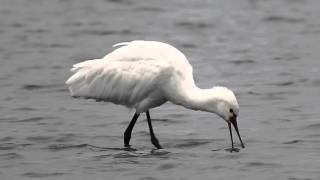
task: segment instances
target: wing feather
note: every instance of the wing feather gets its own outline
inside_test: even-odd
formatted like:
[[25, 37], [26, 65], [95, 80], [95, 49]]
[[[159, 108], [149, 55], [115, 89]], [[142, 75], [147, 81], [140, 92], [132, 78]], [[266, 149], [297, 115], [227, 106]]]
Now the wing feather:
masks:
[[133, 107], [135, 106], [144, 99], [153, 91], [158, 90], [161, 86], [163, 75], [167, 75], [169, 70], [169, 65], [165, 62], [152, 59], [142, 59], [131, 61], [129, 57], [126, 62], [124, 59], [118, 61], [105, 59], [91, 60], [76, 64], [71, 70], [74, 74], [65, 82], [69, 87], [72, 96], [77, 97], [91, 98], [115, 103], [124, 105], [128, 107]]

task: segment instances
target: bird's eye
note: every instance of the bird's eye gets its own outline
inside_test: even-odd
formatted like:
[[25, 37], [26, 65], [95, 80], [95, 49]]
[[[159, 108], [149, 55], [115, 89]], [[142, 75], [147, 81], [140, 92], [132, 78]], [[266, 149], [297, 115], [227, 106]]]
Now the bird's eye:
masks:
[[229, 111], [230, 113], [234, 113], [233, 109], [230, 109]]

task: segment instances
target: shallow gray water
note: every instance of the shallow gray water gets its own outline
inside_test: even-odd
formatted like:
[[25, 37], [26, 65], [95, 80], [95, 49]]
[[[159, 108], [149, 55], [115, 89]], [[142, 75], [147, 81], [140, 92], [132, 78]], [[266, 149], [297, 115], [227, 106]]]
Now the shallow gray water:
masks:
[[[146, 2], [130, 0], [0, 0], [0, 7], [0, 157], [0, 179], [109, 179], [128, 179], [147, 180], [166, 179], [284, 179], [293, 180], [320, 179], [320, 89], [320, 53], [319, 49], [320, 35], [320, 2], [316, 0], [270, 0], [182, 1], [184, 0]], [[72, 99], [69, 95], [64, 82], [70, 74], [69, 69], [74, 63], [103, 56], [112, 49], [114, 43], [135, 39], [161, 40], [174, 45], [184, 52], [194, 67], [195, 78], [200, 87], [210, 87], [214, 85], [225, 85], [235, 90], [240, 104], [240, 114], [239, 125], [246, 147], [238, 153], [230, 153], [224, 150], [230, 146], [229, 134], [225, 122], [217, 116], [207, 113], [191, 111], [168, 103], [151, 111], [155, 132], [166, 151], [154, 151], [150, 142], [145, 115], [141, 116], [134, 130], [132, 142], [137, 151], [130, 152], [122, 150], [123, 133], [133, 113], [122, 107], [88, 100]]]

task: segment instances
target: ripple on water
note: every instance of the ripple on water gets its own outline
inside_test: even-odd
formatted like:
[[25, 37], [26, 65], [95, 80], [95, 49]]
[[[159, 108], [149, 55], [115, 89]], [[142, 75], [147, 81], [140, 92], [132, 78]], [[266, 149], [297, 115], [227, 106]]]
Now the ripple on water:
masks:
[[273, 58], [273, 60], [278, 61], [293, 61], [302, 59], [298, 56], [291, 54], [285, 54], [282, 56], [278, 56]]
[[40, 28], [36, 29], [30, 29], [24, 30], [25, 33], [32, 34], [42, 34], [50, 32], [49, 31], [49, 29], [45, 29]]
[[84, 29], [82, 30], [78, 30], [71, 33], [70, 36], [75, 37], [83, 36], [83, 35], [100, 36], [117, 35], [130, 35], [135, 34], [129, 29], [117, 30], [113, 30], [95, 29]]
[[1, 143], [0, 146], [0, 150], [12, 150], [19, 149], [25, 147], [33, 145], [31, 144], [26, 144], [28, 143], [23, 144], [9, 143]]
[[[172, 119], [157, 118], [152, 118], [152, 121], [155, 122], [160, 122], [173, 124], [186, 123], [185, 121]], [[146, 119], [145, 119], [141, 122], [145, 122], [148, 120]]]
[[289, 123], [293, 121], [293, 120], [286, 118], [282, 118], [278, 119], [278, 120], [285, 123]]
[[296, 139], [294, 140], [292, 140], [288, 141], [282, 143], [284, 144], [295, 144], [301, 142], [302, 142], [302, 140]]
[[13, 28], [22, 28], [26, 27], [27, 24], [25, 23], [15, 22], [13, 23], [8, 25], [8, 27]]
[[159, 178], [147, 176], [148, 177], [143, 177], [136, 179], [139, 180], [159, 180]]
[[314, 124], [310, 124], [302, 128], [304, 129], [313, 130], [318, 130], [316, 131], [320, 130], [320, 123], [312, 123]]
[[263, 18], [263, 21], [270, 22], [288, 23], [302, 23], [306, 21], [306, 19], [305, 18], [293, 17], [289, 17], [277, 15], [273, 15]]
[[26, 106], [22, 107], [19, 107], [14, 109], [14, 110], [19, 111], [35, 111], [39, 109], [37, 109], [32, 107]]
[[0, 142], [7, 142], [12, 140], [15, 139], [14, 137], [10, 136], [6, 136], [2, 138], [0, 138]]
[[22, 159], [23, 157], [23, 156], [17, 153], [3, 153], [5, 154], [0, 154], [0, 160], [7, 160]]
[[43, 85], [29, 84], [25, 84], [27, 85], [23, 85], [22, 88], [22, 89], [32, 91], [32, 90], [36, 90], [45, 88], [45, 86]]
[[146, 6], [141, 6], [143, 7], [140, 6], [134, 9], [138, 10], [136, 11], [152, 12], [152, 13], [159, 12], [164, 12], [165, 10], [164, 9], [160, 7]]
[[122, 151], [118, 153], [113, 154], [113, 157], [116, 158], [122, 158], [139, 157], [146, 157], [144, 158], [153, 157], [158, 157], [167, 158], [170, 153], [170, 152], [164, 149], [153, 149], [150, 151], [151, 150], [143, 151]]
[[279, 92], [269, 92], [264, 94], [261, 98], [264, 100], [271, 100], [271, 101], [275, 100], [279, 101], [277, 100], [286, 100], [285, 94], [286, 95], [287, 95], [291, 93], [291, 94], [294, 92], [281, 91], [277, 91]]
[[240, 65], [251, 64], [255, 63], [255, 61], [251, 59], [244, 59], [240, 60], [233, 60], [229, 62], [236, 65]]
[[64, 86], [63, 84], [49, 84], [45, 85], [41, 84], [26, 84], [22, 86], [21, 89], [29, 91], [33, 91], [46, 89], [50, 89], [55, 88], [55, 89], [60, 88]]
[[101, 155], [97, 155], [92, 158], [95, 160], [99, 160], [97, 161], [102, 160], [106, 158], [112, 157], [112, 154], [103, 154]]
[[196, 22], [188, 21], [180, 21], [182, 22], [178, 22], [174, 24], [178, 27], [180, 27], [188, 29], [204, 29], [212, 27], [212, 25], [207, 23], [195, 21]]
[[43, 178], [47, 177], [60, 176], [67, 174], [68, 173], [56, 172], [51, 172], [53, 173], [47, 172], [48, 173], [43, 172], [39, 173], [41, 172], [28, 172], [21, 175], [21, 176], [25, 177], [34, 178]]
[[295, 84], [295, 82], [293, 81], [283, 81], [285, 82], [280, 82], [272, 83], [269, 85], [278, 86], [291, 86]]
[[56, 138], [53, 136], [43, 136], [37, 135], [39, 136], [34, 136], [26, 137], [25, 140], [34, 142], [39, 143], [47, 143], [52, 141]]
[[315, 79], [317, 80], [313, 80], [311, 83], [312, 85], [317, 87], [320, 86], [320, 79]]
[[175, 168], [179, 166], [179, 164], [177, 163], [168, 163], [160, 165], [157, 169], [160, 170], [166, 170]]
[[[62, 84], [26, 84], [21, 87], [22, 90], [28, 91], [47, 92], [47, 93], [50, 92], [68, 92], [68, 89]], [[54, 67], [50, 67], [53, 68], [57, 68], [56, 66], [52, 66]]]
[[181, 43], [180, 46], [182, 46], [184, 48], [192, 49], [197, 48], [197, 45], [193, 43]]
[[143, 152], [134, 152], [124, 151], [119, 153], [113, 154], [114, 159], [115, 158], [124, 158], [137, 157], [144, 156], [147, 154]]
[[132, 1], [126, 0], [104, 0], [107, 2], [115, 3], [120, 4], [127, 5], [131, 5], [134, 3]]
[[77, 145], [73, 144], [52, 144], [48, 146], [45, 148], [51, 151], [59, 151], [73, 149], [81, 149], [88, 146], [86, 145], [88, 144], [75, 144]]
[[41, 117], [34, 117], [26, 118], [18, 120], [13, 121], [11, 121], [16, 123], [21, 122], [38, 122], [43, 120], [54, 119], [55, 119], [55, 117], [45, 116]]
[[181, 118], [186, 117], [186, 114], [182, 113], [171, 113], [165, 116], [169, 117], [167, 118], [170, 119], [183, 119]]
[[87, 144], [52, 144], [46, 147], [46, 149], [53, 151], [59, 151], [73, 149], [79, 149], [86, 148], [88, 149], [96, 152], [101, 151], [122, 151], [126, 148], [117, 148], [107, 147], [103, 147]]
[[197, 139], [188, 139], [184, 140], [184, 142], [176, 144], [173, 146], [176, 148], [189, 148], [201, 146], [207, 144], [211, 142], [211, 140]]
[[259, 167], [274, 168], [278, 168], [283, 166], [281, 165], [276, 163], [272, 163], [260, 162], [256, 161], [254, 162], [249, 162], [245, 163], [245, 166], [248, 167]]
[[17, 118], [15, 117], [0, 117], [0, 121], [9, 122], [13, 121], [17, 121]]
[[310, 178], [301, 178], [292, 177], [288, 178], [288, 180], [313, 180]]
[[55, 137], [55, 141], [58, 142], [69, 142], [74, 140], [81, 136], [80, 134], [68, 133], [64, 133], [66, 134], [61, 134]]
[[249, 91], [248, 90], [247, 94], [255, 96], [261, 96], [262, 94], [258, 92], [252, 91], [253, 90]]

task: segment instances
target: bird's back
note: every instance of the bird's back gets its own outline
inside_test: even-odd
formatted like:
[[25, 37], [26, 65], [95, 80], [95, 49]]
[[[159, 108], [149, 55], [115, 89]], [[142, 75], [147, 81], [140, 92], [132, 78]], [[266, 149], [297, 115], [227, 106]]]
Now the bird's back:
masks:
[[143, 111], [161, 104], [170, 99], [172, 88], [184, 82], [193, 81], [191, 66], [183, 54], [178, 50], [170, 45], [164, 43], [152, 41], [135, 41], [131, 42], [118, 44], [123, 47], [121, 47], [108, 54], [103, 59], [90, 60], [75, 64], [71, 70], [74, 74], [65, 82], [69, 87], [72, 96], [90, 98], [112, 102], [116, 104], [120, 104], [132, 108]]

